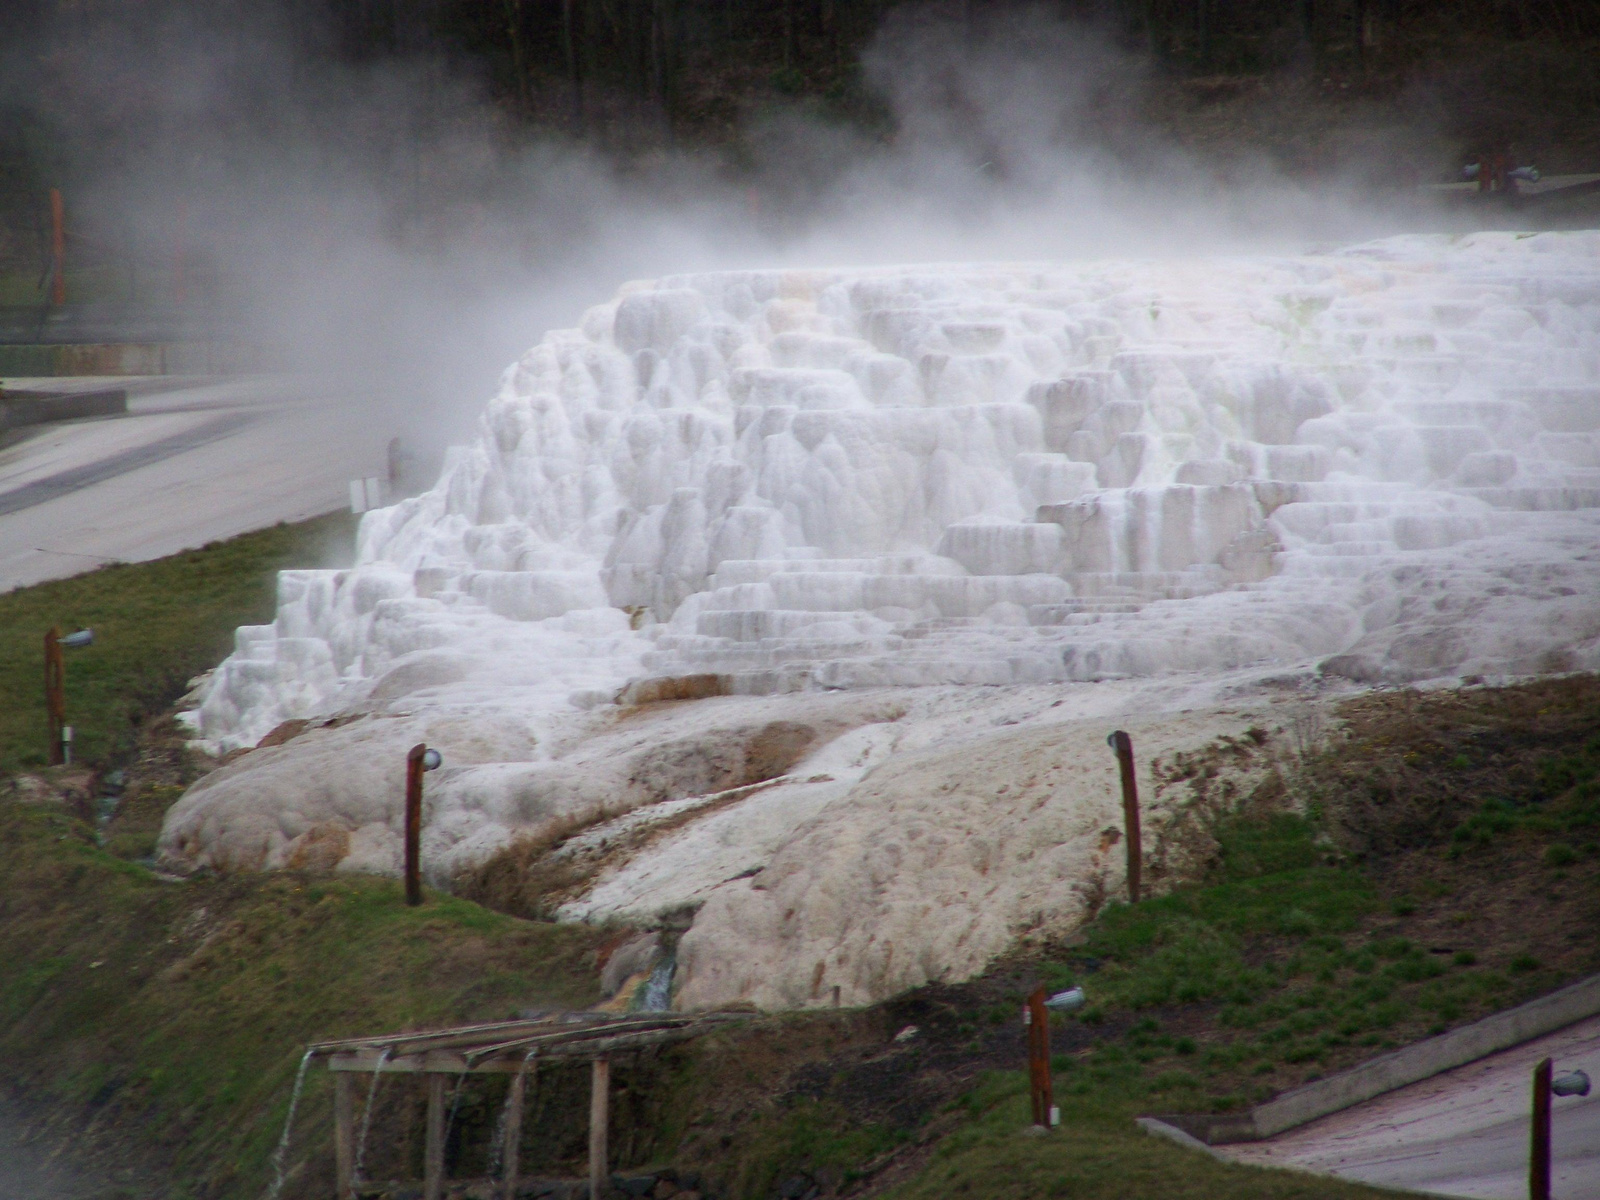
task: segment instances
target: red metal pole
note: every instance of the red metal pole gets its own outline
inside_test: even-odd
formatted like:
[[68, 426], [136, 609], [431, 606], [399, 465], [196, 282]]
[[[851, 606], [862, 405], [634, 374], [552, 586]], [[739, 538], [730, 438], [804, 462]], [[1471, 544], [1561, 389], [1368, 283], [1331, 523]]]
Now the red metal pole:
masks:
[[187, 295], [185, 272], [185, 259], [184, 236], [186, 221], [186, 206], [182, 200], [176, 204], [176, 222], [173, 247], [173, 284], [172, 295], [174, 303], [181, 304], [186, 303]]
[[1049, 1055], [1048, 1011], [1045, 1007], [1045, 990], [1041, 985], [1027, 999], [1030, 1086], [1034, 1124], [1047, 1129], [1050, 1125], [1053, 1100]]
[[422, 817], [422, 783], [427, 745], [419, 743], [408, 752], [406, 772], [405, 823], [405, 893], [407, 906], [419, 906], [423, 900], [420, 876], [420, 829]]
[[1536, 1066], [1533, 1075], [1532, 1122], [1530, 1141], [1529, 1191], [1530, 1200], [1551, 1200], [1551, 1124], [1553, 1060], [1547, 1057]]
[[1137, 903], [1141, 897], [1142, 841], [1135, 769], [1131, 739], [1126, 732], [1119, 730], [1112, 733], [1108, 739], [1119, 760], [1127, 847], [1127, 878], [1130, 903]]
[[65, 272], [66, 242], [63, 194], [56, 188], [50, 188], [50, 200], [52, 227], [52, 273], [51, 304], [56, 307], [62, 307], [66, 301]]
[[52, 765], [61, 765], [65, 762], [62, 735], [65, 722], [64, 679], [64, 661], [59, 639], [60, 633], [59, 628], [53, 627], [44, 636], [45, 687], [49, 733], [48, 762]]

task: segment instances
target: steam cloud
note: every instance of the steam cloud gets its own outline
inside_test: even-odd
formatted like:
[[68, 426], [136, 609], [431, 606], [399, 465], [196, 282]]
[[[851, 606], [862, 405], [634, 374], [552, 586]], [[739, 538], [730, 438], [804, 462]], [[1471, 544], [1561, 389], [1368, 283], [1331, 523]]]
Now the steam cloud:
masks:
[[885, 103], [894, 135], [880, 139], [792, 109], [754, 122], [741, 171], [685, 149], [619, 162], [579, 143], [513, 130], [476, 82], [437, 54], [356, 65], [333, 57], [331, 29], [309, 29], [287, 8], [167, 5], [101, 15], [64, 12], [0, 58], [0, 103], [35, 110], [70, 188], [75, 223], [104, 245], [136, 246], [147, 275], [165, 276], [181, 260], [190, 292], [208, 291], [207, 316], [233, 336], [275, 347], [289, 368], [348, 374], [354, 392], [377, 397], [385, 418], [425, 443], [464, 438], [503, 364], [630, 277], [731, 267], [1163, 254], [1292, 247], [1384, 232], [1394, 221], [1343, 189], [1313, 194], [1246, 163], [1229, 186], [1139, 125], [1144, 68], [1094, 29], [1031, 12], [993, 21], [973, 34], [913, 10], [890, 20], [863, 58], [866, 85]]

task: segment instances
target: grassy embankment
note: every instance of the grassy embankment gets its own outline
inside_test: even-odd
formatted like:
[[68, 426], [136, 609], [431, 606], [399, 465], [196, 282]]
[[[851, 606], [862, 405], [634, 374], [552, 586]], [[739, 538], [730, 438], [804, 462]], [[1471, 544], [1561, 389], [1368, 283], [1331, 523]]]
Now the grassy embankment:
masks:
[[[667, 1136], [677, 1159], [712, 1164], [721, 1155], [740, 1195], [769, 1196], [784, 1176], [805, 1176], [830, 1189], [869, 1174], [895, 1198], [949, 1197], [1354, 1196], [1329, 1180], [1227, 1169], [1139, 1135], [1131, 1119], [1142, 1113], [1227, 1111], [1535, 996], [1600, 968], [1600, 680], [1589, 676], [1500, 689], [1372, 693], [1344, 704], [1333, 740], [1249, 797], [1226, 799], [1199, 786], [1172, 836], [1196, 838], [1208, 865], [1197, 880], [1133, 907], [1111, 903], [1073, 943], [1030, 952], [965, 985], [924, 988], [874, 1009], [875, 1034], [844, 1050], [776, 1071], [766, 1092], [720, 1079], [683, 1110], [706, 1114]], [[1053, 1066], [1064, 1131], [1037, 1141], [1016, 1136], [1028, 1113], [1018, 1001], [1038, 982], [1053, 988], [1081, 982], [1092, 1000], [1080, 1018], [1057, 1019]], [[1212, 752], [1161, 765], [1166, 774], [1204, 784], [1217, 758], [1242, 749], [1220, 743]], [[891, 1039], [908, 1024], [919, 1032], [904, 1044]]]
[[[1119, 1183], [1166, 1156], [1136, 1141], [1129, 1120], [1137, 1113], [1218, 1111], [1247, 1105], [1370, 1056], [1505, 1008], [1600, 968], [1600, 679], [1590, 676], [1499, 689], [1369, 694], [1342, 706], [1342, 730], [1284, 780], [1234, 804], [1198, 796], [1185, 820], [1212, 843], [1207, 873], [1197, 883], [1133, 907], [1111, 904], [1076, 945], [1047, 949], [994, 982], [929, 993], [927, 1004], [904, 1014], [979, 1048], [982, 1022], [1015, 1022], [1015, 997], [1027, 983], [1084, 984], [1093, 1004], [1057, 1029], [1056, 1084], [1068, 1136], [1026, 1149], [1006, 1134], [1026, 1117], [1025, 1080], [997, 1073], [961, 1101], [978, 1119], [926, 1151], [928, 1167], [893, 1193], [908, 1198], [970, 1192], [994, 1195], [1116, 1196]], [[1165, 1195], [1275, 1194], [1261, 1181], [1234, 1194], [1192, 1162], [1147, 1192]], [[1204, 760], [1168, 764], [1169, 772], [1206, 776]]]
[[[718, 1196], [766, 1200], [781, 1181], [800, 1175], [835, 1193], [887, 1187], [897, 1196], [1352, 1197], [1377, 1193], [1323, 1179], [1222, 1166], [1137, 1133], [1134, 1113], [1231, 1108], [1600, 968], [1595, 936], [1600, 910], [1600, 689], [1592, 677], [1498, 690], [1370, 695], [1345, 705], [1343, 734], [1272, 787], [1237, 802], [1208, 793], [1205, 756], [1161, 765], [1174, 778], [1196, 780], [1182, 829], [1209, 865], [1193, 883], [1132, 908], [1111, 904], [1074, 944], [1039, 949], [963, 986], [927, 988], [865, 1012], [788, 1016], [619, 1069], [618, 1166], [666, 1162], [700, 1170]], [[135, 862], [175, 786], [171, 734], [154, 718], [193, 674], [221, 657], [233, 625], [267, 617], [273, 567], [317, 561], [327, 530], [314, 524], [268, 531], [154, 564], [116, 568], [0, 597], [0, 717], [9, 764], [24, 765], [13, 730], [42, 734], [35, 647], [44, 623], [94, 624], [100, 643], [67, 662], [72, 712], [90, 757], [130, 769], [130, 797], [102, 833], [68, 807], [0, 800], [0, 1046], [10, 1082], [65, 1135], [91, 1126], [94, 1145], [161, 1170], [161, 1183], [127, 1183], [126, 1195], [259, 1196], [301, 1045], [312, 1039], [591, 1002], [601, 933], [509, 918], [450, 898], [406, 911], [389, 881], [283, 875], [164, 883]], [[1026, 1107], [1018, 1000], [1035, 982], [1085, 984], [1093, 1007], [1056, 1030], [1057, 1093], [1065, 1128], [1049, 1138], [1020, 1138]], [[548, 1080], [550, 1109], [530, 1125], [529, 1169], [572, 1165], [582, 1143], [578, 1080]], [[323, 1195], [328, 1173], [326, 1078], [314, 1070], [297, 1128], [288, 1196]], [[461, 1172], [480, 1170], [502, 1081], [466, 1092], [453, 1153]], [[379, 1107], [372, 1128], [397, 1171], [416, 1156], [417, 1109], [394, 1088]]]
[[0, 776], [45, 762], [47, 725], [43, 697], [42, 635], [54, 624], [66, 632], [87, 626], [95, 631], [94, 646], [65, 652], [67, 719], [75, 728], [75, 755], [85, 763], [101, 766], [124, 762], [134, 750], [142, 723], [161, 715], [184, 691], [188, 679], [216, 665], [231, 649], [236, 626], [272, 620], [277, 569], [315, 565], [352, 543], [353, 517], [337, 514], [294, 525], [283, 525], [147, 563], [112, 566], [0, 595]]
[[[84, 266], [70, 265], [66, 272], [66, 295], [69, 303], [106, 303], [131, 302], [142, 297], [138, 274], [131, 275], [125, 266]], [[48, 281], [41, 286], [41, 270], [0, 270], [0, 306], [45, 307], [50, 298]], [[151, 289], [147, 279], [142, 292], [146, 299]]]

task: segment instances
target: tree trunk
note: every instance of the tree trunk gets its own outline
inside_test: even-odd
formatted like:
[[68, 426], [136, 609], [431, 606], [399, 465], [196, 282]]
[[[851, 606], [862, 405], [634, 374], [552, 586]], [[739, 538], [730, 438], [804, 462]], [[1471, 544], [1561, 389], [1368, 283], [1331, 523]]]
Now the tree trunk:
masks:
[[575, 131], [582, 134], [584, 123], [584, 109], [582, 83], [574, 31], [574, 0], [562, 0], [563, 47], [569, 82], [572, 118]]
[[513, 68], [516, 78], [516, 90], [521, 113], [526, 117], [531, 109], [528, 74], [522, 35], [522, 0], [505, 0], [505, 11], [512, 54]]

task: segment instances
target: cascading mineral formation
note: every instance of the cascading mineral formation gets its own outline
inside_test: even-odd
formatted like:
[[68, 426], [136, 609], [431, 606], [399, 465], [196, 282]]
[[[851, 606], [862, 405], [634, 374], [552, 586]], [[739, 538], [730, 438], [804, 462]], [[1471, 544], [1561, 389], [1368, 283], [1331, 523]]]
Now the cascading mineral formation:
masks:
[[[671, 907], [699, 909], [680, 962], [680, 1000], [809, 1003], [830, 978], [855, 999], [977, 967], [1021, 930], [1080, 910], [1070, 881], [1101, 867], [1103, 763], [1046, 787], [1047, 744], [993, 756], [1009, 713], [1027, 729], [1119, 712], [1193, 709], [1267, 675], [1364, 685], [1600, 667], [1600, 233], [1397, 238], [1320, 256], [723, 273], [637, 284], [541, 342], [508, 371], [472, 446], [454, 451], [434, 490], [363, 518], [355, 568], [283, 573], [275, 623], [244, 629], [192, 715], [198, 739], [215, 751], [250, 746], [289, 719], [313, 722], [298, 738], [250, 754], [202, 781], [170, 814], [162, 845], [171, 860], [269, 868], [319, 853], [350, 869], [394, 869], [396, 785], [404, 745], [423, 737], [445, 750], [424, 851], [437, 879], [481, 860], [521, 833], [605, 828], [634, 849], [597, 863], [567, 914], [646, 919]], [[944, 779], [985, 761], [983, 787], [1045, 798], [968, 813], [956, 794], [943, 809], [924, 754], [958, 746]], [[928, 786], [914, 819], [929, 840], [864, 893], [873, 858], [913, 820], [887, 792]], [[999, 836], [987, 851], [960, 849], [986, 819], [1024, 834], [1056, 820], [1031, 858]], [[917, 928], [891, 893], [930, 895], [948, 929]], [[1197, 739], [1229, 724], [1195, 722]]]

